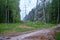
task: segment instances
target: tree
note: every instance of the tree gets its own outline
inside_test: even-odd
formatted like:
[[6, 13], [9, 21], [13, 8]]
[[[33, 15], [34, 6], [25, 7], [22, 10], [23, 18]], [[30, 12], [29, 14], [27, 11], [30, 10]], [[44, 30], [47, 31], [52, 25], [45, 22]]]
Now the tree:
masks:
[[20, 13], [19, 4], [19, 0], [0, 0], [0, 15], [1, 13], [0, 20], [1, 18], [0, 22], [6, 22], [4, 23], [8, 22], [6, 23], [12, 22], [16, 22], [20, 21]]
[[[35, 20], [38, 21], [38, 20], [41, 21], [46, 24], [47, 23], [53, 23], [57, 24], [55, 23], [60, 23], [60, 1], [58, 0], [49, 0], [48, 2], [45, 0], [40, 0], [42, 1], [41, 4], [42, 4], [41, 6], [39, 2], [39, 5], [37, 1], [37, 5], [36, 8], [34, 8], [35, 13], [34, 14], [34, 20], [35, 18], [34, 22]], [[31, 10], [29, 14], [33, 15], [32, 14], [32, 11], [34, 10]], [[33, 16], [31, 17], [30, 15], [31, 18], [28, 20], [32, 20], [31, 19]], [[28, 19], [28, 18], [27, 17], [27, 19]]]
[[37, 0], [36, 5], [36, 7], [34, 17], [34, 21], [37, 21], [38, 19], [38, 0]]
[[46, 16], [45, 11], [45, 0], [42, 0], [42, 3], [43, 7], [42, 5], [43, 9], [42, 12], [43, 10], [43, 23], [47, 24], [46, 23], [46, 19], [45, 14]]

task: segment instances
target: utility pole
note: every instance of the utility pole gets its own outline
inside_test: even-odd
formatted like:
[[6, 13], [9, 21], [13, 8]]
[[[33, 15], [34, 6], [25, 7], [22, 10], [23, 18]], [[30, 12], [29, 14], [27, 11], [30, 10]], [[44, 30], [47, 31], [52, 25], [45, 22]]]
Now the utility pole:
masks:
[[26, 3], [25, 5], [25, 16], [26, 14]]
[[25, 5], [24, 4], [25, 8], [25, 15], [27, 15], [26, 12], [27, 14], [26, 10], [27, 6], [26, 8], [26, 1], [24, 1]]

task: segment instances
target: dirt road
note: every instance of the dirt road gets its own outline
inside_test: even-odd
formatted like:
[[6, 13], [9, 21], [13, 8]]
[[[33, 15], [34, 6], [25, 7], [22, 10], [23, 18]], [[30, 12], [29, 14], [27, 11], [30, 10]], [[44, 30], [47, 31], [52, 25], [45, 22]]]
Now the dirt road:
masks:
[[[35, 31], [35, 32], [28, 33], [26, 34], [20, 35], [13, 37], [9, 37], [11, 38], [7, 37], [0, 37], [0, 40], [55, 40], [54, 34], [55, 32], [56, 26], [55, 28], [47, 28]], [[60, 27], [56, 27], [58, 28], [60, 28]]]

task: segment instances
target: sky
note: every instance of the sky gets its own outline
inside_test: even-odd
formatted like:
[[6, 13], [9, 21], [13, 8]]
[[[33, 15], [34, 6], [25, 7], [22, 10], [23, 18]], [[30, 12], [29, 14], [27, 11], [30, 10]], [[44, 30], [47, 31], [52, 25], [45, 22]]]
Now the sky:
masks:
[[[20, 11], [21, 19], [22, 21], [24, 17], [35, 7], [36, 7], [36, 4], [37, 0], [20, 0], [20, 5], [19, 5], [21, 12]], [[46, 2], [50, 1], [51, 3], [51, 0], [46, 0]], [[43, 4], [41, 3], [43, 2], [39, 1], [40, 4]], [[25, 7], [26, 7], [26, 14], [25, 11]], [[26, 6], [25, 6], [25, 5], [26, 5]]]
[[[20, 5], [19, 6], [21, 10], [20, 15], [21, 15], [21, 19], [22, 21], [25, 16], [26, 15], [30, 12], [28, 11], [32, 11], [30, 10], [33, 9], [36, 5], [36, 0], [20, 0]], [[25, 4], [26, 6], [26, 14], [25, 11]]]

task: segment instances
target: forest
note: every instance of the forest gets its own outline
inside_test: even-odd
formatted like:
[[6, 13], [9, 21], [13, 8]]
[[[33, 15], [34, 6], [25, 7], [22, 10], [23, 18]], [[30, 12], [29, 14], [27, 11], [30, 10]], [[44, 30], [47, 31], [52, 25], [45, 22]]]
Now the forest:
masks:
[[19, 4], [19, 0], [0, 0], [0, 23], [13, 23], [19, 21], [20, 21], [20, 13]]
[[[0, 0], [0, 40], [60, 40], [60, 0], [35, 0], [33, 1], [33, 0]], [[26, 1], [28, 5], [30, 4], [30, 7], [33, 7], [32, 9], [30, 8], [27, 10], [27, 7], [29, 7], [29, 6], [26, 7], [26, 5], [22, 5], [22, 7], [24, 6], [24, 8], [21, 9], [20, 5], [21, 6], [21, 3], [23, 4], [24, 1]], [[36, 3], [35, 3], [36, 6], [34, 8], [33, 5], [31, 5], [32, 2], [36, 1]], [[23, 20], [21, 18], [22, 18], [21, 16], [26, 16], [23, 18]], [[28, 13], [28, 10], [30, 10], [29, 13]], [[24, 10], [22, 11], [22, 9], [24, 9]], [[24, 13], [21, 13], [21, 12], [24, 12]], [[28, 14], [26, 15], [27, 12]], [[23, 1], [22, 3], [21, 1]], [[24, 4], [26, 4], [25, 2]], [[20, 14], [23, 14], [23, 15]], [[29, 4], [28, 3], [29, 2]], [[24, 8], [25, 8], [25, 9]], [[31, 10], [30, 9], [31, 9]]]
[[[30, 11], [28, 15], [27, 14], [23, 20], [34, 21], [41, 21], [45, 23], [59, 23], [60, 21], [60, 13], [59, 15], [60, 11], [59, 13], [60, 7], [60, 5], [59, 0], [52, 0], [52, 2], [48, 1], [49, 2], [45, 1], [42, 1], [42, 4], [40, 6], [40, 2], [39, 4], [37, 0], [36, 7], [37, 8], [34, 8]], [[0, 0], [0, 23], [10, 23], [19, 22], [20, 20], [20, 11], [19, 4], [19, 0]], [[3, 2], [4, 2], [4, 3], [3, 4]]]
[[[37, 7], [32, 9], [29, 13], [28, 15], [25, 16], [24, 20], [26, 21], [27, 19], [28, 21], [41, 21], [45, 23], [59, 23], [60, 22], [60, 14], [59, 14], [60, 13], [60, 1], [59, 0], [52, 0], [52, 2], [49, 1], [47, 2], [46, 1], [42, 1], [42, 5], [40, 5], [40, 3], [39, 4], [37, 3]], [[38, 1], [38, 2], [40, 2]]]

